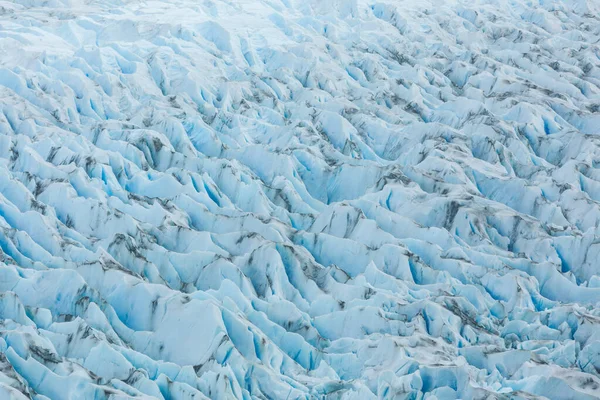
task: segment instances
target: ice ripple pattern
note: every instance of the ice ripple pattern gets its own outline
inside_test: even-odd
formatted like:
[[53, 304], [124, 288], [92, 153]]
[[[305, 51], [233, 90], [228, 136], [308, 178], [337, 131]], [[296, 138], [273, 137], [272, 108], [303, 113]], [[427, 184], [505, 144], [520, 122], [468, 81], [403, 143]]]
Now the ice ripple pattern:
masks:
[[600, 395], [600, 2], [593, 0], [368, 1], [364, 0], [0, 0], [0, 399], [378, 399], [599, 399]]

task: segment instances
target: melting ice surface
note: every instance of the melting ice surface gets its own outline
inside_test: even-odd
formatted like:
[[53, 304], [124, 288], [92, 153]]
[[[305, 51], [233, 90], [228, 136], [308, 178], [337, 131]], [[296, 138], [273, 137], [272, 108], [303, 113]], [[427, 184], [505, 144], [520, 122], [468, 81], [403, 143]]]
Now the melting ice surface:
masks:
[[430, 0], [0, 0], [0, 399], [484, 399], [599, 399], [600, 395], [600, 2], [596, 0]]

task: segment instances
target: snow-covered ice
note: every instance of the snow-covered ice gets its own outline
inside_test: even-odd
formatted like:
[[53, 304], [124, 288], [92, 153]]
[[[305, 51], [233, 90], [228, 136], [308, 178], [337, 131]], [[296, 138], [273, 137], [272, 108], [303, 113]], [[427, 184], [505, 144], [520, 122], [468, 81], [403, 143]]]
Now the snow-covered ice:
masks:
[[0, 0], [0, 399], [458, 399], [600, 399], [600, 0]]

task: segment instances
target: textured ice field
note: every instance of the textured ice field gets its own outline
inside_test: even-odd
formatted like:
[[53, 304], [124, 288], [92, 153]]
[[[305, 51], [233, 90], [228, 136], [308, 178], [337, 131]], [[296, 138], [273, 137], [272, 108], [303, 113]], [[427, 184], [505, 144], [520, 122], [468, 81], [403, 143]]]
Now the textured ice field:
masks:
[[600, 397], [600, 0], [381, 0], [0, 0], [0, 399], [358, 399], [594, 399]]

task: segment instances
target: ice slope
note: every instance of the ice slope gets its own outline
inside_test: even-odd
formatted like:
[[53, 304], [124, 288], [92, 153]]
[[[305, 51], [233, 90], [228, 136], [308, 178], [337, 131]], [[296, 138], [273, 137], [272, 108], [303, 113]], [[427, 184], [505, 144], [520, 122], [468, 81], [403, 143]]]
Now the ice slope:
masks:
[[0, 399], [455, 399], [600, 399], [600, 3], [596, 0], [512, 0], [438, 1], [416, 0], [0, 0]]

